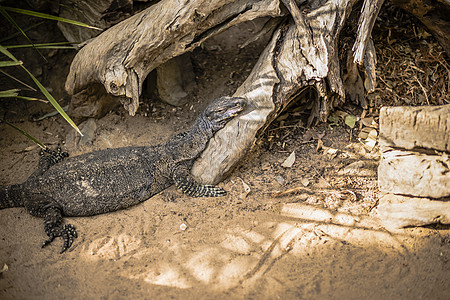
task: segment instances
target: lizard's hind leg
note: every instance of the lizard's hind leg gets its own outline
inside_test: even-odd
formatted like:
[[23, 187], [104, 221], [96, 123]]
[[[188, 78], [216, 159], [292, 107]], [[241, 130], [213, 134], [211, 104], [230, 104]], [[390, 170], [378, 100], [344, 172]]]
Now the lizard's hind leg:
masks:
[[62, 237], [64, 242], [61, 252], [62, 253], [72, 246], [74, 239], [78, 236], [74, 226], [70, 224], [66, 224], [62, 225], [62, 210], [58, 204], [44, 195], [37, 193], [39, 194], [32, 194], [25, 200], [24, 204], [26, 208], [32, 215], [44, 218], [44, 229], [48, 237], [48, 239], [43, 243], [42, 247], [44, 247], [51, 243], [56, 237]]

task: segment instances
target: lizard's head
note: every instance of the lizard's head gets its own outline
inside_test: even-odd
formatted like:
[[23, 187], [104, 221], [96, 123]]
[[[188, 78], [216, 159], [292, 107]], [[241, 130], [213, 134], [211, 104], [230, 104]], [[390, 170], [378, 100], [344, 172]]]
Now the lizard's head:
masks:
[[212, 103], [208, 105], [204, 112], [204, 119], [209, 125], [212, 129], [215, 132], [219, 130], [224, 127], [226, 123], [234, 117], [238, 115], [244, 108], [246, 104], [246, 99], [239, 97], [220, 97], [222, 98], [215, 99]]

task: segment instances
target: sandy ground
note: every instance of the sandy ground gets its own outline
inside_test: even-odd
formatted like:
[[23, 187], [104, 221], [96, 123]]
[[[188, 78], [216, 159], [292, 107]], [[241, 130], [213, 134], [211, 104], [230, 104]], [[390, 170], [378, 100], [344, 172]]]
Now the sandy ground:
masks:
[[[0, 268], [6, 266], [0, 275], [0, 299], [297, 299], [450, 299], [450, 229], [442, 226], [387, 231], [376, 217], [377, 200], [380, 196], [376, 182], [378, 151], [369, 152], [356, 140], [357, 130], [352, 131], [345, 125], [322, 124], [308, 131], [302, 125], [305, 117], [291, 112], [285, 120], [275, 122], [258, 141], [253, 149], [231, 175], [219, 185], [230, 193], [222, 198], [191, 198], [172, 187], [141, 204], [126, 210], [90, 217], [65, 218], [65, 222], [76, 226], [79, 236], [70, 250], [60, 255], [61, 239], [41, 250], [40, 245], [45, 239], [42, 220], [28, 214], [23, 207], [0, 210]], [[231, 93], [247, 75], [265, 40], [241, 50], [219, 38], [193, 53], [197, 69], [198, 88], [192, 96], [193, 101], [177, 109], [159, 102], [144, 101], [136, 117], [130, 117], [120, 109], [82, 127], [93, 134], [84, 140], [78, 140], [60, 117], [50, 117], [38, 122], [29, 121], [30, 115], [42, 115], [51, 110], [35, 103], [7, 103], [2, 106], [2, 115], [50, 146], [61, 144], [71, 155], [111, 147], [156, 144], [191, 125], [200, 110], [213, 98]], [[0, 124], [0, 185], [23, 182], [35, 168], [39, 157], [37, 147], [6, 125]], [[291, 168], [280, 166], [293, 150], [297, 156]], [[322, 150], [317, 150], [319, 136], [324, 146]]]

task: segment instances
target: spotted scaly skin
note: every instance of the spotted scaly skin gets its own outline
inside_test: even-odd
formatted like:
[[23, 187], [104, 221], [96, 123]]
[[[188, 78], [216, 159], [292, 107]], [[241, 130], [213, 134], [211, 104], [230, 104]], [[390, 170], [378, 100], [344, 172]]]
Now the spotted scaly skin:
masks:
[[61, 253], [70, 248], [77, 235], [74, 225], [62, 223], [62, 216], [88, 216], [110, 212], [126, 208], [144, 201], [173, 184], [186, 194], [195, 197], [217, 197], [227, 194], [222, 188], [209, 185], [201, 185], [195, 182], [190, 173], [193, 163], [205, 149], [208, 142], [218, 130], [224, 127], [226, 123], [242, 111], [246, 104], [245, 99], [237, 97], [223, 97], [213, 101], [199, 116], [191, 130], [176, 135], [163, 144], [154, 146], [126, 147], [102, 150], [68, 158], [68, 154], [58, 149], [54, 151], [47, 149], [41, 152], [41, 158], [37, 169], [24, 183], [0, 187], [0, 209], [23, 206], [33, 215], [44, 218], [44, 229], [48, 237], [43, 246], [50, 244], [57, 236], [64, 240]]

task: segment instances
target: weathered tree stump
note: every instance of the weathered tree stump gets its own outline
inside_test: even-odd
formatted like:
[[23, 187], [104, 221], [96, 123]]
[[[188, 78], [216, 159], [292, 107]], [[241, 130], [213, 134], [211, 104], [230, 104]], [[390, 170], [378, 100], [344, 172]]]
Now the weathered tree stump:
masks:
[[379, 190], [389, 193], [381, 198], [378, 212], [388, 227], [400, 227], [431, 224], [437, 222], [449, 224], [450, 220], [450, 120], [450, 105], [432, 107], [385, 107], [380, 110], [380, 142], [381, 158], [378, 173]]

